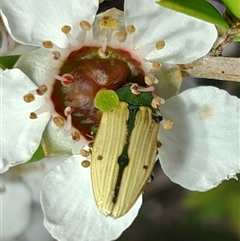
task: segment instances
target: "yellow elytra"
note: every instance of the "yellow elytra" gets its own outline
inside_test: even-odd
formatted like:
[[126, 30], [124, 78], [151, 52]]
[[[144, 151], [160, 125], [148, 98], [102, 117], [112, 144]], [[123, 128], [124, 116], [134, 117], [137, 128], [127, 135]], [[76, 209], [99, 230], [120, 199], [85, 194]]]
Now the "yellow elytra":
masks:
[[[92, 152], [91, 171], [92, 184], [95, 200], [98, 207], [104, 215], [118, 218], [124, 215], [129, 211], [143, 191], [151, 175], [155, 163], [157, 146], [157, 136], [159, 129], [159, 123], [153, 119], [153, 112], [151, 108], [143, 106], [135, 107], [131, 109], [131, 105], [124, 102], [120, 102], [118, 107], [112, 111], [103, 113], [102, 117], [93, 146]], [[132, 116], [132, 111], [134, 111], [134, 119]], [[131, 124], [132, 128], [128, 129]]]

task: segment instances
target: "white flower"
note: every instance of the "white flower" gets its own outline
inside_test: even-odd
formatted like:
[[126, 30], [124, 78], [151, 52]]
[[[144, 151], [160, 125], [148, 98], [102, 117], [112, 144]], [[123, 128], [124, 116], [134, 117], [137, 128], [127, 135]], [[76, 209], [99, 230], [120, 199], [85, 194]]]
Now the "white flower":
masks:
[[[208, 53], [217, 37], [217, 31], [213, 25], [158, 6], [153, 0], [147, 1], [125, 0], [124, 19], [119, 11], [111, 10], [101, 15], [94, 20], [98, 5], [98, 1], [81, 1], [73, 0], [69, 3], [64, 0], [52, 1], [43, 0], [33, 2], [29, 0], [21, 1], [14, 0], [2, 2], [2, 17], [8, 24], [8, 30], [12, 37], [20, 43], [44, 47], [53, 50], [53, 56], [49, 58], [44, 67], [37, 62], [31, 64], [30, 72], [41, 68], [40, 75], [32, 74], [34, 83], [24, 74], [20, 70], [15, 69], [2, 72], [3, 80], [2, 88], [3, 98], [3, 125], [2, 129], [3, 143], [3, 156], [2, 171], [6, 171], [11, 166], [23, 163], [29, 160], [37, 148], [41, 140], [42, 134], [49, 120], [51, 129], [58, 129], [59, 136], [65, 135], [65, 141], [59, 145], [70, 150], [73, 146], [74, 142], [68, 132], [71, 114], [66, 114], [68, 118], [65, 128], [59, 129], [54, 125], [55, 109], [49, 100], [53, 88], [54, 78], [60, 79], [59, 69], [68, 55], [83, 46], [97, 46], [102, 57], [107, 57], [106, 46], [127, 51], [140, 63], [146, 78], [151, 77], [154, 84], [158, 83], [154, 70], [165, 64], [178, 64], [190, 62]], [[159, 138], [163, 144], [159, 152], [160, 161], [165, 172], [173, 181], [189, 189], [202, 191], [210, 189], [217, 185], [223, 180], [234, 176], [239, 170], [239, 99], [229, 95], [225, 92], [211, 87], [203, 87], [187, 91], [178, 96], [167, 99], [165, 104], [159, 108], [165, 119], [173, 120], [174, 126], [169, 130], [160, 129]], [[124, 216], [115, 220], [110, 217], [106, 217], [98, 210], [92, 193], [90, 173], [89, 168], [82, 168], [81, 163], [85, 158], [78, 155], [74, 155], [63, 162], [50, 172], [44, 180], [41, 201], [45, 217], [44, 224], [53, 236], [59, 240], [114, 240], [129, 226], [136, 216], [141, 204], [141, 196], [131, 210]], [[36, 95], [36, 90], [45, 92], [43, 96]], [[27, 102], [34, 98], [33, 102], [27, 104], [22, 100], [24, 95]], [[35, 120], [29, 119], [29, 112], [33, 112], [32, 118], [39, 117]], [[59, 139], [56, 133], [54, 142]]]
[[[39, 199], [42, 181], [47, 172], [62, 161], [67, 158], [58, 158], [58, 160], [53, 160], [53, 158], [46, 158], [38, 162], [26, 164], [13, 168], [1, 177], [1, 187], [0, 191], [1, 207], [0, 223], [1, 223], [1, 241], [20, 240], [34, 240], [38, 241], [45, 240], [53, 240], [49, 234], [44, 228], [42, 221], [43, 216], [40, 212], [40, 204]], [[40, 235], [35, 235], [37, 231]]]

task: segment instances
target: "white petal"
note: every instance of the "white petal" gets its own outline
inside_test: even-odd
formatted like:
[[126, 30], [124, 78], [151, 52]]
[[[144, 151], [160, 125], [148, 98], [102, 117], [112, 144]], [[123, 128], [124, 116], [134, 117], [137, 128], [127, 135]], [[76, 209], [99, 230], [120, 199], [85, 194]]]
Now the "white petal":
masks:
[[0, 56], [4, 56], [8, 53], [9, 49], [8, 35], [7, 32], [3, 29], [0, 33], [1, 40], [0, 47]]
[[235, 177], [235, 174], [240, 171], [240, 161], [239, 157], [240, 143], [240, 100], [236, 97], [229, 95], [226, 91], [220, 90], [214, 87], [197, 87], [199, 88], [190, 89], [175, 97], [168, 99], [165, 104], [161, 107], [161, 111], [165, 119], [171, 119], [174, 123], [172, 129], [168, 130], [161, 128], [159, 138], [162, 143], [162, 146], [159, 151], [160, 160], [164, 171], [169, 177], [173, 181], [190, 190], [206, 191], [220, 184], [223, 180]]
[[0, 172], [5, 172], [12, 166], [20, 164], [28, 161], [39, 146], [43, 131], [50, 117], [49, 113], [40, 114], [37, 119], [29, 119], [30, 112], [33, 112], [41, 106], [45, 98], [39, 97], [41, 98], [36, 97], [36, 100], [30, 103], [26, 103], [23, 99], [24, 95], [28, 94], [28, 92], [37, 88], [37, 86], [31, 82], [29, 78], [18, 69], [4, 71], [0, 70], [1, 77], [2, 107], [1, 141], [2, 145], [2, 159], [0, 165]]
[[74, 34], [75, 38], [80, 29], [79, 24], [81, 20], [86, 20], [92, 23], [94, 19], [98, 6], [98, 0], [83, 0], [80, 2], [77, 0], [68, 1], [64, 0], [54, 0], [50, 1], [46, 0], [37, 1], [27, 0], [22, 1], [14, 0], [10, 1], [2, 1], [2, 5], [1, 8], [3, 13], [3, 17], [6, 27], [13, 38], [18, 42], [27, 44], [40, 46], [42, 42], [50, 40], [60, 47], [66, 46], [67, 42], [66, 36], [61, 32], [61, 28], [65, 25], [70, 25]]
[[7, 56], [14, 55], [21, 55], [32, 51], [37, 48], [36, 47], [27, 45], [23, 45], [18, 43], [14, 41], [2, 25], [3, 30], [2, 28], [0, 34], [1, 39], [0, 48], [0, 56], [4, 56], [9, 55]]
[[105, 217], [96, 206], [92, 191], [90, 172], [90, 168], [83, 168], [81, 165], [82, 157], [78, 156], [72, 156], [72, 157], [63, 162], [47, 175], [43, 182], [43, 188], [41, 196], [41, 200], [45, 218], [44, 223], [46, 227], [53, 236], [55, 238], [62, 241], [77, 241], [82, 240], [86, 241], [113, 240], [117, 238], [132, 222], [136, 216], [141, 205], [142, 200], [140, 197], [132, 209], [124, 216], [118, 219], [114, 219], [110, 217]]
[[3, 185], [2, 189], [0, 193], [1, 207], [0, 224], [1, 222], [1, 240], [6, 240], [13, 239], [22, 234], [27, 228], [30, 222], [31, 216], [31, 194], [29, 190], [23, 183], [6, 180], [3, 180]]
[[46, 83], [46, 78], [52, 78], [51, 73], [54, 72], [54, 68], [50, 66], [49, 61], [49, 60], [52, 56], [52, 52], [48, 50], [42, 48], [38, 48], [38, 49], [32, 52], [25, 54], [20, 57], [15, 65], [15, 67], [20, 69], [24, 73], [37, 85], [39, 86]]
[[67, 157], [63, 157], [59, 156], [60, 157], [48, 157], [36, 162], [25, 164], [27, 170], [22, 177], [22, 179], [31, 191], [32, 195], [32, 199], [37, 203], [40, 203], [40, 193], [42, 186], [42, 182], [46, 174], [52, 169], [56, 166], [63, 161], [67, 159]]
[[161, 97], [165, 99], [167, 99], [178, 94], [180, 91], [182, 84], [182, 75], [180, 69], [181, 68], [177, 65], [172, 65], [164, 64], [160, 67], [162, 68], [154, 73], [154, 74], [156, 78], [160, 81], [155, 85], [155, 93]]
[[46, 127], [44, 132], [43, 135], [42, 143], [44, 150], [48, 156], [60, 155], [64, 156], [68, 156], [72, 155], [72, 151], [76, 142], [72, 138], [71, 131], [68, 131], [63, 128], [61, 128], [57, 127], [53, 121], [50, 121]]
[[[154, 60], [156, 59], [164, 63], [181, 64], [190, 62], [207, 54], [211, 48], [217, 37], [217, 32], [214, 25], [180, 13], [158, 6], [155, 0], [141, 1], [140, 5], [138, 0], [125, 0], [125, 21], [126, 25], [134, 25], [136, 29], [134, 36], [134, 43], [137, 48], [145, 46], [149, 44], [154, 44], [158, 41], [164, 40], [166, 44], [162, 50], [155, 50], [147, 55], [146, 59], [150, 60]], [[137, 11], [135, 10], [137, 5]]]
[[11, 51], [6, 54], [9, 55], [21, 55], [27, 53], [28, 53], [35, 50], [38, 47], [33, 46], [18, 44], [11, 50]]

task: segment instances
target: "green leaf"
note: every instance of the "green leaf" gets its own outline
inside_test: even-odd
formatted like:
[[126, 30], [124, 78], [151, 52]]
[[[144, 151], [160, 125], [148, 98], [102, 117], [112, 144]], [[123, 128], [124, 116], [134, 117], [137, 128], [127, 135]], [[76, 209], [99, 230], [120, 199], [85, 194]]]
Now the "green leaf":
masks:
[[219, 186], [206, 192], [200, 193], [202, 192], [192, 192], [187, 195], [184, 200], [185, 207], [187, 207], [191, 210], [194, 211], [194, 215], [202, 222], [208, 222], [208, 220], [215, 219], [223, 220], [229, 227], [237, 229], [236, 230], [239, 234], [239, 199], [240, 195], [239, 190], [239, 184], [236, 180], [232, 179], [231, 180], [225, 181]]
[[19, 59], [20, 55], [15, 55], [17, 56], [6, 56], [0, 57], [0, 68], [5, 69], [9, 69], [13, 68], [13, 67], [17, 61]]
[[226, 22], [218, 11], [218, 10], [214, 8], [211, 4], [204, 0], [162, 0], [157, 3], [161, 6], [168, 8], [188, 15], [211, 23], [216, 25], [222, 29], [226, 31], [229, 27], [227, 22]]
[[240, 35], [236, 36], [234, 38], [234, 42], [240, 42]]
[[231, 13], [238, 18], [240, 18], [240, 0], [222, 0], [223, 3], [227, 6], [228, 10], [230, 10]]
[[33, 162], [39, 161], [40, 160], [44, 158], [45, 156], [42, 146], [40, 145], [32, 157], [28, 162], [28, 163]]

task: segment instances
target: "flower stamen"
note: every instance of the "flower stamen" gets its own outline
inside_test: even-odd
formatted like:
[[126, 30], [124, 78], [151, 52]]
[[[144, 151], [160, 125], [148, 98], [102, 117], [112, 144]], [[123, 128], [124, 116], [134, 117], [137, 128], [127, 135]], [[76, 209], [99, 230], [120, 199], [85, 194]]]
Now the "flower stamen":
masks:
[[83, 162], [81, 163], [84, 168], [88, 168], [90, 165], [90, 161], [86, 160], [83, 160], [85, 161], [81, 161]]
[[151, 106], [154, 108], [159, 108], [161, 104], [161, 98], [159, 97], [155, 97], [152, 99]]
[[135, 32], [136, 30], [136, 28], [132, 25], [128, 25], [126, 29], [127, 34], [129, 34], [129, 35]]
[[57, 127], [61, 128], [64, 127], [65, 123], [65, 119], [61, 116], [54, 116], [53, 119], [53, 121]]
[[51, 41], [43, 41], [42, 44], [43, 47], [49, 50], [52, 50], [52, 53], [53, 55], [49, 57], [49, 64], [54, 68], [59, 69], [59, 68], [63, 63], [64, 58], [66, 58], [67, 57], [69, 53], [69, 49], [61, 48], [59, 47]]
[[84, 31], [80, 31], [79, 36], [78, 34], [77, 40], [81, 42], [83, 44], [84, 42], [89, 44], [87, 45], [91, 46], [92, 44], [92, 46], [96, 45], [97, 41], [95, 39], [93, 35], [92, 26], [88, 21], [83, 20], [83, 21], [80, 22], [79, 25], [81, 29], [81, 30], [85, 30]]
[[161, 40], [162, 41], [158, 41], [155, 46], [157, 50], [160, 50], [164, 48], [165, 46], [165, 41]]
[[162, 64], [156, 61], [155, 60], [152, 64], [152, 69], [157, 71], [161, 69], [160, 68], [162, 67]]
[[59, 60], [61, 57], [61, 53], [58, 51], [53, 51], [52, 54], [53, 52], [54, 60]]
[[73, 111], [74, 113], [74, 108], [73, 108], [69, 106], [65, 108], [64, 113], [67, 118], [67, 120], [64, 126], [64, 127], [67, 131], [71, 129], [72, 127], [72, 117], [71, 115]]
[[128, 48], [133, 49], [133, 34], [136, 30], [136, 28], [132, 25], [128, 25], [126, 28], [126, 32], [127, 34], [125, 42], [123, 44], [124, 47]]
[[165, 120], [167, 121], [163, 121], [163, 123], [162, 123], [165, 130], [168, 130], [172, 128], [174, 123], [172, 120]]
[[71, 133], [72, 139], [73, 140], [78, 142], [79, 140], [80, 142], [81, 137], [80, 133], [78, 131], [74, 131]]
[[126, 41], [127, 36], [128, 36], [126, 31], [120, 31], [115, 34], [115, 38], [121, 43], [124, 43], [122, 42]]
[[[54, 107], [52, 102], [47, 100], [49, 99], [47, 98], [44, 99], [48, 101], [45, 101], [42, 105], [42, 106], [38, 108], [35, 112], [31, 112], [30, 115], [30, 119], [35, 119], [39, 117], [37, 116], [43, 113], [50, 112], [50, 113], [54, 111]], [[30, 96], [29, 98], [30, 100], [33, 96], [35, 100], [35, 96], [31, 93], [30, 93], [27, 95], [25, 96]], [[28, 103], [25, 99], [24, 100]], [[28, 97], [25, 98], [28, 99]], [[43, 89], [45, 88], [44, 86]]]
[[53, 104], [49, 101], [45, 101], [47, 102], [44, 102], [42, 106], [35, 111], [36, 114], [38, 115], [48, 112], [53, 112], [54, 110]]
[[108, 51], [107, 50], [107, 39], [108, 38], [104, 37], [101, 48], [98, 50], [98, 53], [101, 58], [105, 59], [110, 57], [110, 55]]
[[144, 77], [144, 79], [146, 84], [149, 85], [153, 85], [155, 82], [155, 76], [151, 74], [147, 75]]
[[49, 49], [53, 49], [54, 45], [55, 46], [52, 41], [43, 41], [42, 44], [44, 48]]
[[154, 86], [150, 86], [145, 88], [144, 87], [140, 87], [139, 85], [135, 83], [136, 84], [132, 84], [130, 88], [132, 93], [136, 95], [140, 94], [142, 92], [151, 92], [155, 90]]
[[88, 144], [91, 142], [85, 139], [85, 138], [81, 136], [80, 140], [75, 142], [75, 144], [72, 150], [72, 153], [75, 155], [79, 155], [81, 150], [82, 148], [83, 150], [83, 147], [88, 145]]
[[52, 75], [55, 79], [61, 81], [62, 85], [66, 86], [70, 86], [74, 81], [74, 79], [73, 75], [72, 75], [68, 73], [65, 74], [61, 76], [53, 72]]
[[35, 112], [31, 112], [29, 118], [32, 119], [37, 119], [38, 117], [36, 113]]
[[158, 139], [157, 142], [157, 148], [161, 148], [162, 144], [162, 141], [161, 143]]
[[81, 21], [79, 24], [82, 30], [88, 31], [91, 30], [92, 26], [88, 21]]
[[47, 85], [44, 84], [42, 85], [36, 90], [37, 94], [41, 96], [45, 94], [46, 93], [48, 89]]
[[61, 30], [66, 36], [68, 40], [72, 47], [79, 48], [82, 46], [81, 42], [80, 42], [75, 38], [74, 38], [70, 32], [71, 32], [71, 27], [68, 25], [66, 25], [62, 27]]
[[29, 103], [35, 100], [35, 96], [31, 93], [28, 94], [23, 97], [23, 98], [26, 103]]
[[84, 149], [81, 149], [80, 151], [80, 155], [82, 155], [84, 157], [88, 157], [90, 154], [90, 152]]

